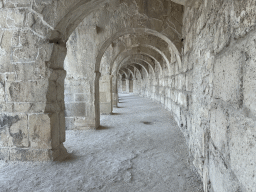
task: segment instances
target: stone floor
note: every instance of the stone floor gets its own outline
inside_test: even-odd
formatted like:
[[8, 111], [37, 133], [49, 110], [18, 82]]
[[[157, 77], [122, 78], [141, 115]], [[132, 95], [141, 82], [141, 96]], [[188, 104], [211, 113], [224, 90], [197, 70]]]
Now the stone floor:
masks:
[[120, 94], [120, 101], [119, 108], [115, 108], [113, 115], [107, 115], [101, 116], [101, 123], [102, 127], [98, 130], [76, 131], [67, 131], [67, 135], [65, 146], [68, 150], [70, 154], [69, 158], [62, 162], [29, 163], [13, 162], [0, 162], [0, 192], [22, 191], [45, 192], [74, 192], [78, 191], [95, 192], [202, 192], [202, 184], [198, 176], [196, 175], [190, 162], [192, 161], [188, 156], [188, 150], [183, 136], [179, 129], [172, 118], [170, 113], [164, 109], [160, 104], [157, 104], [148, 99], [130, 94]]

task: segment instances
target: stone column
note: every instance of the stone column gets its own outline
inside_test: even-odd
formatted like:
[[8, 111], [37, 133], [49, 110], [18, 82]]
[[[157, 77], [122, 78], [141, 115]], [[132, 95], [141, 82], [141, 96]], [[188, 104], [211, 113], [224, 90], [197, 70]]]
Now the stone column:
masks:
[[47, 14], [48, 21], [54, 21], [56, 15], [47, 10], [42, 7], [46, 4], [50, 7], [51, 2], [43, 2], [42, 6], [37, 7], [40, 2], [33, 6], [29, 5], [30, 1], [0, 1], [1, 22], [0, 27], [0, 160], [28, 161], [48, 161], [63, 157], [67, 154], [63, 144], [65, 140], [65, 126], [64, 83], [66, 72], [63, 67], [65, 57], [67, 51], [65, 42], [63, 42], [58, 32], [55, 34], [52, 27], [44, 20], [44, 13], [37, 14], [35, 10], [44, 10]]
[[137, 93], [137, 79], [135, 77], [133, 80], [133, 93]]
[[129, 81], [131, 80], [127, 79], [126, 80], [126, 88], [125, 92], [128, 93], [129, 93]]
[[126, 92], [126, 79], [122, 79], [122, 92]]
[[[64, 85], [64, 80], [66, 73], [63, 68], [63, 64], [66, 53], [65, 43], [60, 42], [48, 41], [31, 30], [25, 28], [20, 31], [18, 27], [14, 27], [2, 31], [0, 49], [3, 54], [0, 57], [0, 123], [0, 159], [6, 160], [29, 161], [38, 161], [53, 160], [67, 153], [63, 145], [65, 140]], [[15, 13], [10, 13], [9, 17], [16, 17]]]
[[112, 107], [117, 107], [118, 99], [118, 85], [117, 78], [115, 75], [112, 79]]
[[129, 93], [133, 93], [133, 79], [130, 79], [129, 82]]
[[111, 114], [113, 110], [112, 105], [112, 76], [110, 75], [105, 75], [100, 78], [100, 84], [99, 82], [100, 90], [100, 112], [103, 114]]

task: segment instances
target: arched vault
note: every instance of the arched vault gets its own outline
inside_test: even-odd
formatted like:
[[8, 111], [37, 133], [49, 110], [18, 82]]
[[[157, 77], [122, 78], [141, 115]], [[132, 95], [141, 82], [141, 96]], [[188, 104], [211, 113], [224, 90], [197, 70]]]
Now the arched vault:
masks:
[[[134, 46], [133, 48], [128, 50], [126, 49], [121, 50], [114, 58], [111, 62], [110, 67], [110, 73], [112, 73], [113, 69], [114, 68], [115, 68], [118, 62], [121, 58], [126, 56], [127, 54], [131, 54], [132, 49], [138, 49], [138, 47], [140, 47], [145, 48], [142, 50], [146, 50], [147, 52], [143, 52], [143, 54], [141, 52], [136, 54], [138, 54], [147, 55], [149, 57], [157, 64], [160, 69], [160, 74], [162, 74], [163, 66], [162, 67], [163, 63], [160, 60], [159, 62], [160, 54], [166, 62], [168, 62], [167, 58], [165, 56], [161, 51], [156, 48], [152, 47], [148, 45], [137, 45], [139, 46]], [[150, 52], [152, 53], [152, 51], [152, 50], [154, 51], [157, 53], [153, 54], [147, 53], [149, 52], [149, 49], [152, 49]], [[167, 69], [171, 70], [171, 67], [170, 67]], [[160, 61], [162, 64], [161, 66]], [[148, 49], [144, 49], [146, 48], [148, 48]], [[156, 57], [157, 56], [159, 57]]]
[[125, 64], [130, 63], [139, 63], [143, 65], [147, 69], [148, 75], [149, 73], [149, 69], [150, 67], [152, 71], [154, 76], [155, 76], [155, 73], [154, 64], [151, 63], [147, 61], [148, 60], [144, 58], [146, 57], [142, 55], [138, 55], [134, 54], [136, 55], [130, 55], [125, 58], [124, 59], [119, 65], [115, 71], [114, 70], [112, 75], [114, 75], [116, 72], [117, 71], [125, 65]]
[[150, 63], [153, 68], [155, 69], [156, 65], [159, 69], [160, 67], [160, 74], [162, 74], [162, 70], [166, 68], [167, 68], [167, 66], [164, 60], [161, 55], [157, 52], [151, 49], [149, 49], [138, 47], [136, 47], [134, 48], [121, 53], [116, 59], [113, 64], [113, 66], [111, 69], [111, 74], [113, 74], [116, 70], [118, 66], [127, 56], [134, 55], [135, 57], [135, 54], [137, 58], [140, 57], [144, 59], [149, 63]]
[[130, 29], [125, 29], [122, 31], [118, 32], [113, 35], [102, 44], [101, 48], [100, 48], [96, 58], [95, 71], [99, 71], [102, 57], [107, 49], [111, 44], [114, 41], [120, 37], [129, 34], [137, 34], [135, 33], [142, 34], [150, 34], [160, 38], [167, 42], [169, 47], [169, 50], [173, 52], [175, 55], [180, 66], [181, 66], [181, 63], [180, 54], [178, 50], [171, 40], [169, 38], [162, 34], [154, 30], [146, 28], [131, 28], [133, 29], [128, 28]]

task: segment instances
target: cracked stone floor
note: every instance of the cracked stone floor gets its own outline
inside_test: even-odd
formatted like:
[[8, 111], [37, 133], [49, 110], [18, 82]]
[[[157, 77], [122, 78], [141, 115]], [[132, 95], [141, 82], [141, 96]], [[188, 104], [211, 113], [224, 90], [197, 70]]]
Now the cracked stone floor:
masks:
[[202, 192], [202, 182], [193, 169], [184, 137], [172, 118], [170, 112], [166, 111], [161, 105], [154, 102], [149, 99], [130, 94], [120, 94], [120, 101], [119, 108], [114, 108], [114, 115], [101, 115], [101, 122], [102, 127], [98, 130], [74, 131], [67, 131], [65, 146], [70, 154], [69, 158], [62, 162], [46, 162], [42, 163], [14, 162], [8, 162], [0, 161], [0, 192], [7, 192], [17, 191], [32, 192], [74, 192], [78, 191], [95, 192]]

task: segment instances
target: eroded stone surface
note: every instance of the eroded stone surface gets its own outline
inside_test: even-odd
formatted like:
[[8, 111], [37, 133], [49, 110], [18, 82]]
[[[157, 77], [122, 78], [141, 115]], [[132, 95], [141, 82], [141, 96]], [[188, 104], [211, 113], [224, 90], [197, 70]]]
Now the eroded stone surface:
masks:
[[[204, 183], [204, 191], [254, 191], [256, 183], [255, 176], [255, 89], [255, 0], [242, 1], [172, 0], [177, 3], [165, 0], [122, 0], [53, 0], [49, 1], [15, 0], [0, 0], [0, 159], [9, 160], [51, 160], [58, 156], [65, 150], [62, 144], [65, 140], [65, 129], [85, 129], [98, 127], [100, 118], [100, 99], [109, 113], [117, 103], [117, 90], [125, 92], [133, 92], [152, 99], [160, 103], [170, 111], [183, 132], [191, 153], [195, 157], [194, 164]], [[106, 76], [112, 76], [112, 87], [107, 90], [98, 83]]]

